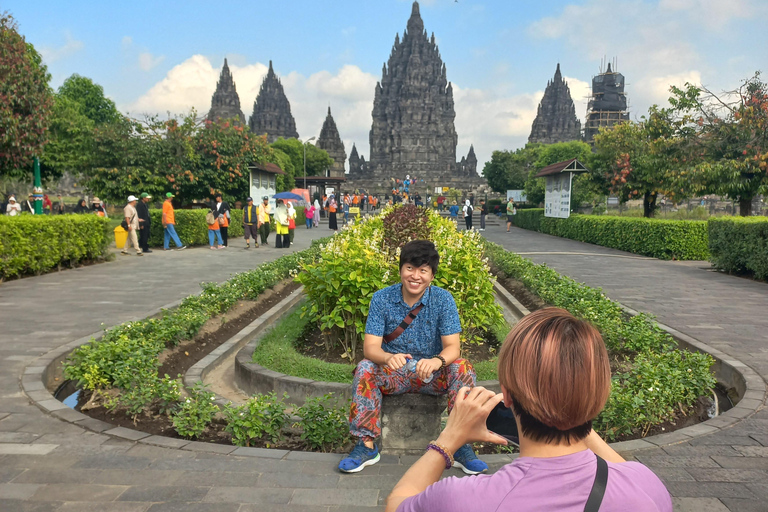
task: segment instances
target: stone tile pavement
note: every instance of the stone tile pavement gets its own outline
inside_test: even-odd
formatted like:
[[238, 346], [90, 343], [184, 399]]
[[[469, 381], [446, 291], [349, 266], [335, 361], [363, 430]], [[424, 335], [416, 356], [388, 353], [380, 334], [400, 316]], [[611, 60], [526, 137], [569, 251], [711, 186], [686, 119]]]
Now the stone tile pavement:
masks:
[[[108, 326], [145, 316], [148, 312], [198, 291], [200, 281], [223, 281], [233, 272], [245, 270], [283, 254], [274, 248], [244, 251], [242, 240], [232, 240], [230, 249], [215, 252], [202, 248], [178, 252], [155, 252], [144, 257], [120, 256], [113, 262], [4, 283], [0, 292], [0, 511], [192, 511], [315, 511], [378, 510], [389, 491], [415, 458], [384, 456], [382, 462], [355, 476], [341, 475], [334, 470], [340, 456], [294, 452], [287, 453], [242, 449], [226, 455], [196, 450], [196, 446], [179, 447], [160, 436], [138, 443], [120, 436], [89, 431], [40, 411], [21, 391], [18, 383], [26, 366], [44, 353]], [[708, 272], [705, 263], [675, 263], [634, 257], [625, 253], [519, 230], [507, 235], [499, 224], [484, 233], [488, 238], [588, 284], [603, 287], [609, 296], [635, 309], [656, 314], [661, 321], [744, 361], [765, 378], [768, 373], [768, 285]], [[768, 413], [764, 408], [734, 427], [678, 444], [634, 452], [664, 479], [673, 495], [677, 511], [768, 510]], [[317, 230], [297, 229], [297, 250], [307, 247], [310, 239], [330, 233], [323, 225]], [[490, 456], [492, 470], [509, 460], [506, 456]]]

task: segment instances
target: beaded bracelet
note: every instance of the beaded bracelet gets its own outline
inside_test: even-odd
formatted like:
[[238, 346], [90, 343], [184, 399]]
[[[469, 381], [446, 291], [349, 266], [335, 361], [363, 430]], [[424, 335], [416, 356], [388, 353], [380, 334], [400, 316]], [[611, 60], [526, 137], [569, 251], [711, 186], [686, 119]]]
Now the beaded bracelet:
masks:
[[427, 446], [427, 450], [431, 449], [436, 451], [442, 455], [445, 460], [446, 465], [446, 469], [450, 469], [453, 464], [453, 457], [447, 449], [443, 446], [439, 444], [435, 441], [431, 441]]

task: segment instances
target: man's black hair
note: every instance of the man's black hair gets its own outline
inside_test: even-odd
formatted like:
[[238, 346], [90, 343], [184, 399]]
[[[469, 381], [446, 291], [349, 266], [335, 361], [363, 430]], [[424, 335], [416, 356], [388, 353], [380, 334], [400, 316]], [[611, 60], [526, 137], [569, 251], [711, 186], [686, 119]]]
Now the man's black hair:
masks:
[[222, 194], [217, 192], [214, 196], [214, 199], [222, 197]]
[[428, 240], [414, 240], [405, 244], [401, 249], [399, 266], [400, 270], [405, 264], [409, 264], [418, 267], [426, 264], [430, 266], [433, 274], [437, 273], [439, 261], [439, 255], [433, 243]]

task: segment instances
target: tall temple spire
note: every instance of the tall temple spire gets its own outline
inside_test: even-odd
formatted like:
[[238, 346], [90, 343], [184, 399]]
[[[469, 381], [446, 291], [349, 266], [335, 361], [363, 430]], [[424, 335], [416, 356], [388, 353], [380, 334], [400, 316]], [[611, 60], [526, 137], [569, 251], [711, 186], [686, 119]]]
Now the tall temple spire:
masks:
[[333, 163], [330, 171], [330, 177], [344, 177], [345, 171], [346, 152], [335, 122], [331, 113], [331, 108], [329, 105], [326, 117], [316, 144], [317, 147], [326, 151], [333, 160]]
[[592, 143], [594, 136], [599, 132], [599, 128], [612, 126], [629, 120], [628, 106], [625, 91], [625, 79], [622, 73], [613, 71], [609, 62], [605, 73], [595, 76], [592, 81], [592, 95], [587, 108], [587, 117], [584, 136], [585, 142]]
[[581, 124], [576, 115], [575, 108], [568, 85], [562, 78], [559, 62], [553, 80], [549, 81], [539, 105], [537, 115], [533, 123], [528, 142], [549, 144], [554, 143], [580, 140]]
[[287, 138], [298, 138], [295, 121], [291, 113], [290, 104], [285, 94], [284, 89], [273, 68], [272, 62], [270, 59], [268, 72], [264, 79], [257, 97], [254, 102], [253, 111], [249, 121], [249, 125], [252, 132], [258, 135], [267, 134], [268, 141], [272, 143], [280, 137]]
[[245, 117], [242, 112], [239, 99], [231, 72], [228, 66], [227, 59], [225, 58], [223, 67], [214, 93], [211, 102], [211, 108], [207, 116], [208, 120], [214, 122], [221, 120], [234, 118], [240, 123], [245, 124]]

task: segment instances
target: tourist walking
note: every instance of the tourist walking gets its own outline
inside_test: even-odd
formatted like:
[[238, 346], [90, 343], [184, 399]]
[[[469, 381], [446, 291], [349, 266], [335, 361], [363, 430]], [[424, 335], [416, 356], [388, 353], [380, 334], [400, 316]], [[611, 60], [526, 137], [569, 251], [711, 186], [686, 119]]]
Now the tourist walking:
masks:
[[307, 229], [311, 229], [313, 226], [313, 220], [314, 216], [315, 208], [311, 203], [304, 211], [306, 227]]
[[292, 244], [294, 240], [295, 228], [296, 226], [295, 221], [297, 213], [295, 209], [290, 201], [285, 201], [288, 213], [289, 227], [289, 239]]
[[485, 231], [486, 216], [488, 215], [488, 208], [485, 200], [481, 198], [480, 203], [480, 208], [481, 206], [480, 215], [480, 231]]
[[513, 217], [516, 213], [516, 209], [515, 204], [512, 198], [510, 197], [506, 206], [507, 224], [507, 232], [510, 232], [510, 228], [512, 224]]
[[255, 248], [259, 248], [258, 239], [258, 208], [253, 203], [253, 198], [249, 196], [246, 200], [246, 206], [243, 211], [243, 218], [244, 236], [246, 243], [245, 249], [250, 249], [250, 238], [253, 238]]
[[7, 215], [12, 216], [16, 216], [21, 214], [22, 209], [20, 204], [16, 200], [15, 196], [11, 195], [9, 198], [8, 203], [6, 207], [6, 211]]
[[182, 250], [186, 248], [182, 243], [175, 229], [175, 212], [172, 204], [172, 200], [175, 196], [170, 192], [168, 192], [162, 208], [162, 223], [164, 230], [164, 250], [170, 250], [169, 245], [172, 238], [178, 250]]
[[275, 245], [276, 248], [290, 248], [289, 221], [289, 215], [288, 210], [282, 199], [278, 199], [276, 203], [276, 209], [274, 215], [276, 228]]
[[449, 211], [450, 216], [451, 220], [455, 223], [457, 223], [458, 217], [459, 207], [457, 203], [458, 202], [454, 202], [453, 205], [450, 206]]
[[128, 250], [130, 245], [132, 244], [138, 256], [142, 256], [143, 254], [141, 247], [139, 246], [137, 233], [140, 225], [136, 208], [136, 205], [138, 200], [135, 196], [131, 195], [127, 198], [127, 203], [124, 209], [125, 226], [127, 225], [129, 235], [123, 248], [120, 252], [125, 255], [129, 254]]
[[469, 199], [467, 199], [464, 206], [462, 210], [465, 222], [466, 230], [471, 230], [473, 226], [472, 223], [473, 207]]
[[318, 227], [319, 227], [321, 211], [321, 206], [318, 200], [316, 199], [315, 198], [314, 205], [313, 226], [317, 228]]
[[149, 249], [148, 242], [150, 234], [151, 221], [149, 211], [149, 202], [152, 196], [145, 192], [140, 195], [140, 199], [136, 207], [138, 215], [140, 229], [139, 236], [139, 246], [145, 254], [153, 252]]
[[[592, 422], [602, 410], [610, 393], [611, 377], [610, 360], [601, 336], [593, 326], [562, 309], [545, 307], [521, 319], [507, 337], [499, 352], [498, 371], [501, 394], [480, 387], [460, 389], [443, 432], [426, 447], [426, 453], [404, 474], [387, 499], [386, 512], [438, 511], [469, 510], [480, 512], [504, 510], [539, 510], [573, 512], [604, 510], [673, 512], [672, 498], [662, 482], [649, 468], [638, 462], [628, 462], [592, 430]], [[514, 417], [500, 419], [512, 423], [510, 430], [518, 429], [520, 456], [491, 475], [468, 478], [441, 478], [445, 469], [455, 464], [465, 443], [477, 442], [507, 445], [508, 440], [489, 430], [485, 422], [492, 411], [502, 403]]]
[[220, 193], [216, 193], [214, 197], [215, 202], [214, 204], [215, 214], [217, 217], [220, 227], [220, 234], [224, 247], [228, 247], [228, 230], [229, 222], [231, 218], [230, 207], [228, 203], [222, 200], [222, 196]]
[[[206, 221], [208, 228], [209, 248], [212, 250], [221, 249], [225, 248], [221, 237], [218, 213], [215, 206], [212, 206], [206, 217]], [[217, 246], [215, 242], [219, 242]]]
[[336, 231], [338, 231], [337, 219], [336, 215], [337, 211], [337, 204], [335, 198], [333, 194], [331, 194], [328, 199], [327, 205], [328, 209], [329, 223], [329, 229]]
[[258, 227], [262, 245], [268, 245], [268, 238], [270, 231], [270, 215], [269, 196], [262, 196], [262, 202], [258, 207]]

